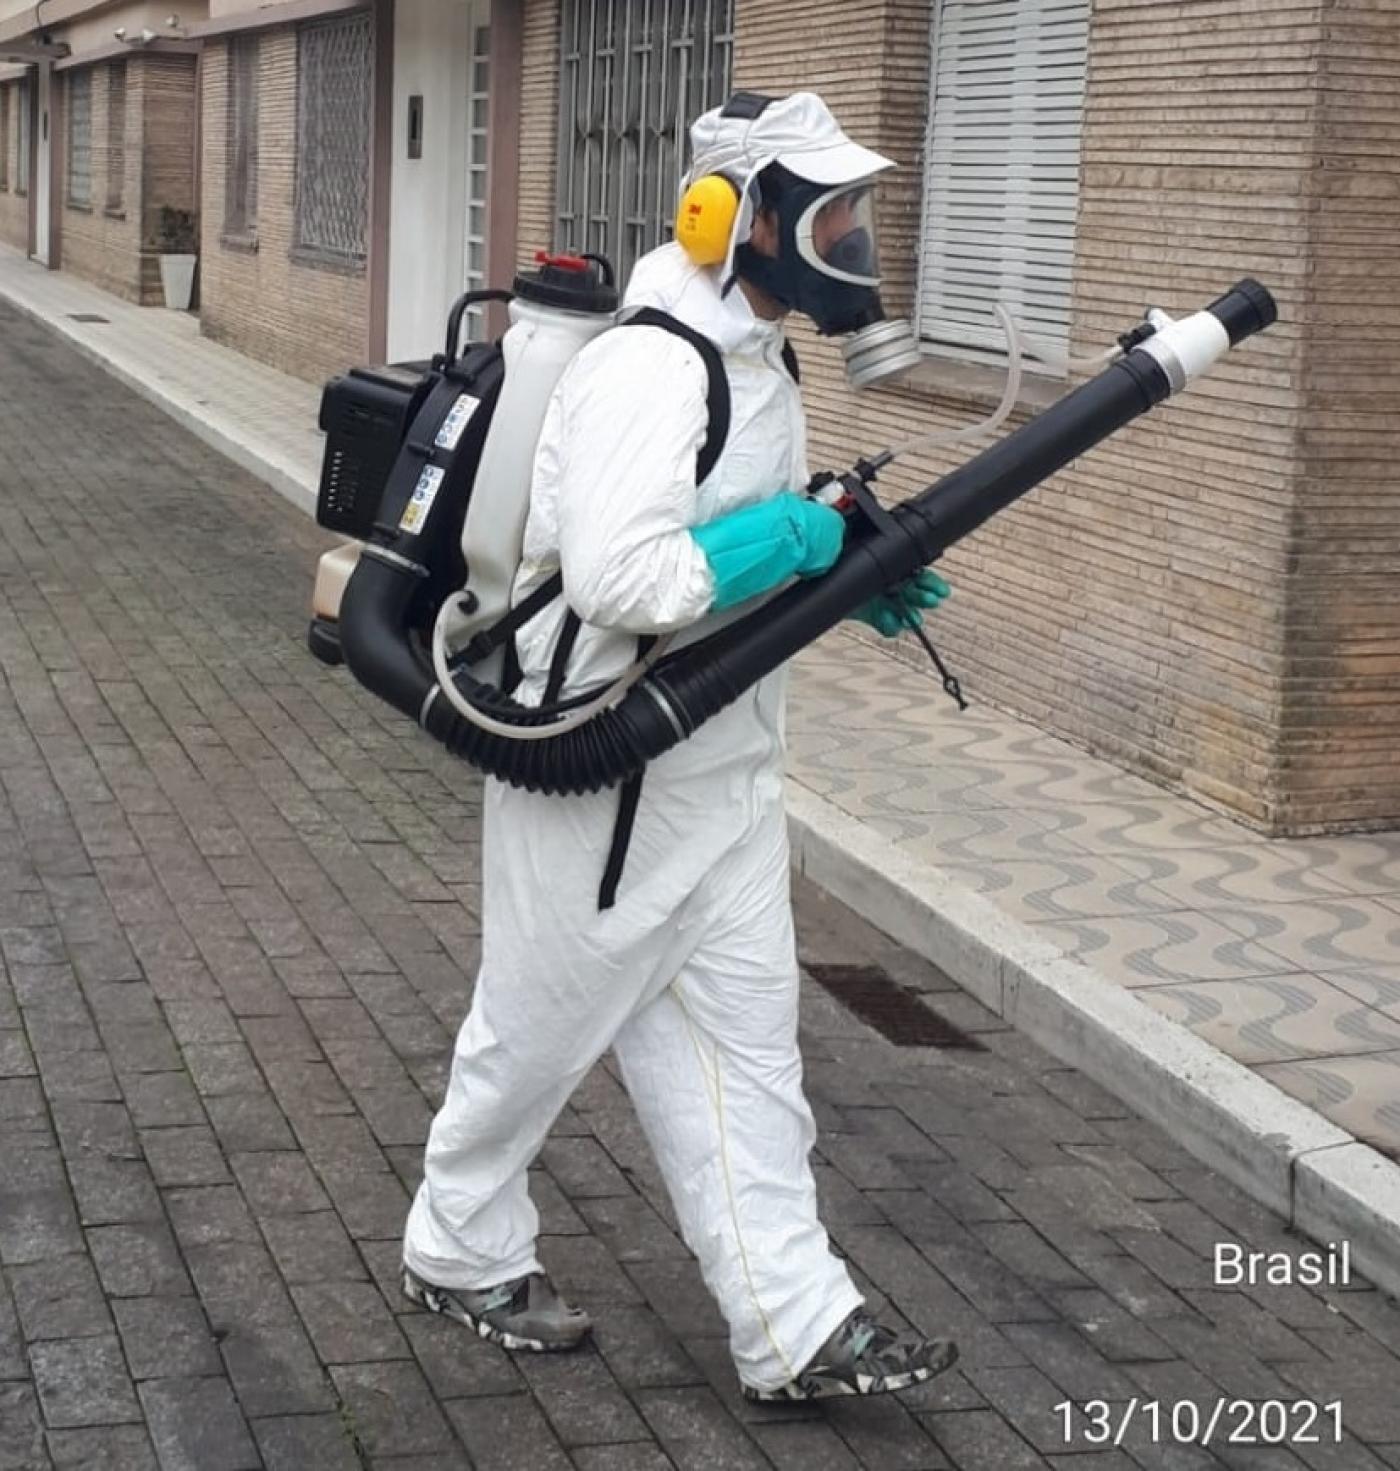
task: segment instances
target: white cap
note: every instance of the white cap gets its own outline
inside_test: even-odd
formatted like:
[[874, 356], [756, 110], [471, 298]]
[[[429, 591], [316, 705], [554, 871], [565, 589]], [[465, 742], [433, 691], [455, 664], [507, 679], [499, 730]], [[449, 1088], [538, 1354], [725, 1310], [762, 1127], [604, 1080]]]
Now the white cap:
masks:
[[[750, 176], [775, 161], [808, 182], [833, 185], [857, 181], [894, 166], [893, 161], [851, 140], [840, 127], [824, 101], [814, 92], [800, 92], [770, 101], [760, 109], [754, 94], [740, 94], [725, 106], [708, 111], [695, 120], [691, 128], [692, 162], [688, 177], [692, 180], [708, 173], [724, 173], [743, 186]], [[731, 108], [737, 115], [725, 115]], [[753, 105], [743, 105], [753, 97]]]
[[806, 181], [835, 186], [856, 182], [895, 166], [894, 161], [849, 139], [821, 97], [812, 92], [799, 92], [771, 100], [743, 92], [697, 118], [690, 128], [692, 155], [690, 167], [681, 184], [681, 193], [692, 181], [709, 174], [724, 174], [740, 189], [742, 204], [737, 216], [724, 269], [729, 274], [736, 243], [747, 238], [752, 226], [756, 199], [750, 186], [759, 172], [775, 162]]

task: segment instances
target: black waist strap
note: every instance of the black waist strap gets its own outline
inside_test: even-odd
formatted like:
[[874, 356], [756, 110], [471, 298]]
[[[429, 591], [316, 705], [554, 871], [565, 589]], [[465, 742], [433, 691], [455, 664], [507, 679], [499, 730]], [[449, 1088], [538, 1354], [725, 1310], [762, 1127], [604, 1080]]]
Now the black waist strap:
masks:
[[[626, 781], [620, 792], [620, 802], [609, 853], [599, 891], [598, 908], [600, 912], [612, 908], [616, 899], [617, 888], [623, 871], [638, 808], [645, 768]], [[638, 639], [637, 658], [642, 659], [656, 642], [655, 637], [643, 636]]]

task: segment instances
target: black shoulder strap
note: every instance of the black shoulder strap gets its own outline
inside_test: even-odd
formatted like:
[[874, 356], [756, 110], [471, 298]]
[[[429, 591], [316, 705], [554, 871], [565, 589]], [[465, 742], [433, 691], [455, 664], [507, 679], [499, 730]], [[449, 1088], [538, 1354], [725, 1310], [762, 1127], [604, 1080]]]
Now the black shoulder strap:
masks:
[[626, 326], [653, 326], [669, 332], [690, 344], [703, 360], [708, 376], [707, 406], [709, 417], [709, 426], [707, 436], [697, 455], [696, 480], [698, 485], [710, 474], [718, 460], [728, 436], [731, 414], [730, 390], [727, 376], [719, 350], [709, 338], [662, 310], [644, 306], [619, 325]]

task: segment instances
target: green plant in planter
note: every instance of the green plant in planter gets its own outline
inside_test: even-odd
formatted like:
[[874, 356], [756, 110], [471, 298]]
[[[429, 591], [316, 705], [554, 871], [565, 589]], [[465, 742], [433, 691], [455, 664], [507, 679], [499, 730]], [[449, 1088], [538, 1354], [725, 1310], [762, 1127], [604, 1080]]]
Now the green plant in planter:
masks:
[[168, 206], [161, 206], [157, 234], [157, 250], [163, 254], [196, 254], [198, 235], [195, 213], [179, 209]]

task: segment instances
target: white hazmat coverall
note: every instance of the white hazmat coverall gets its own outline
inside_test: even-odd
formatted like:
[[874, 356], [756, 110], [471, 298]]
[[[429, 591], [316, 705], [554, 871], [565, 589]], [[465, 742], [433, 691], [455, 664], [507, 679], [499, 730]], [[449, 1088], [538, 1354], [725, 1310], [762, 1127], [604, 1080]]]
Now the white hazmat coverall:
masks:
[[[526, 1171], [571, 1092], [609, 1045], [662, 1171], [683, 1233], [729, 1325], [731, 1353], [744, 1383], [768, 1389], [790, 1381], [862, 1299], [819, 1224], [809, 1156], [816, 1130], [802, 1091], [797, 1033], [798, 987], [782, 784], [786, 672], [777, 670], [648, 766], [615, 905], [599, 912], [598, 894], [618, 811], [619, 791], [566, 797], [526, 793], [492, 779], [485, 782], [481, 961], [471, 1008], [458, 1037], [447, 1098], [433, 1125], [404, 1243], [407, 1267], [443, 1288], [480, 1289], [539, 1269]], [[706, 559], [688, 529], [807, 482], [804, 421], [797, 389], [781, 361], [782, 327], [756, 318], [737, 288], [721, 300], [717, 272], [693, 266], [677, 245], [662, 246], [637, 264], [625, 305], [656, 305], [710, 338], [722, 352], [732, 397], [730, 433], [713, 472], [696, 487], [696, 454], [708, 431], [706, 368], [692, 346], [656, 327], [621, 327], [588, 344], [566, 370], [547, 411], [535, 463], [517, 602], [560, 566], [567, 602], [583, 621], [564, 686], [565, 697], [620, 671], [635, 657], [637, 636], [690, 628], [708, 612], [714, 588]], [[520, 630], [517, 643], [524, 679], [516, 698], [539, 702], [564, 609], [560, 599]]]

